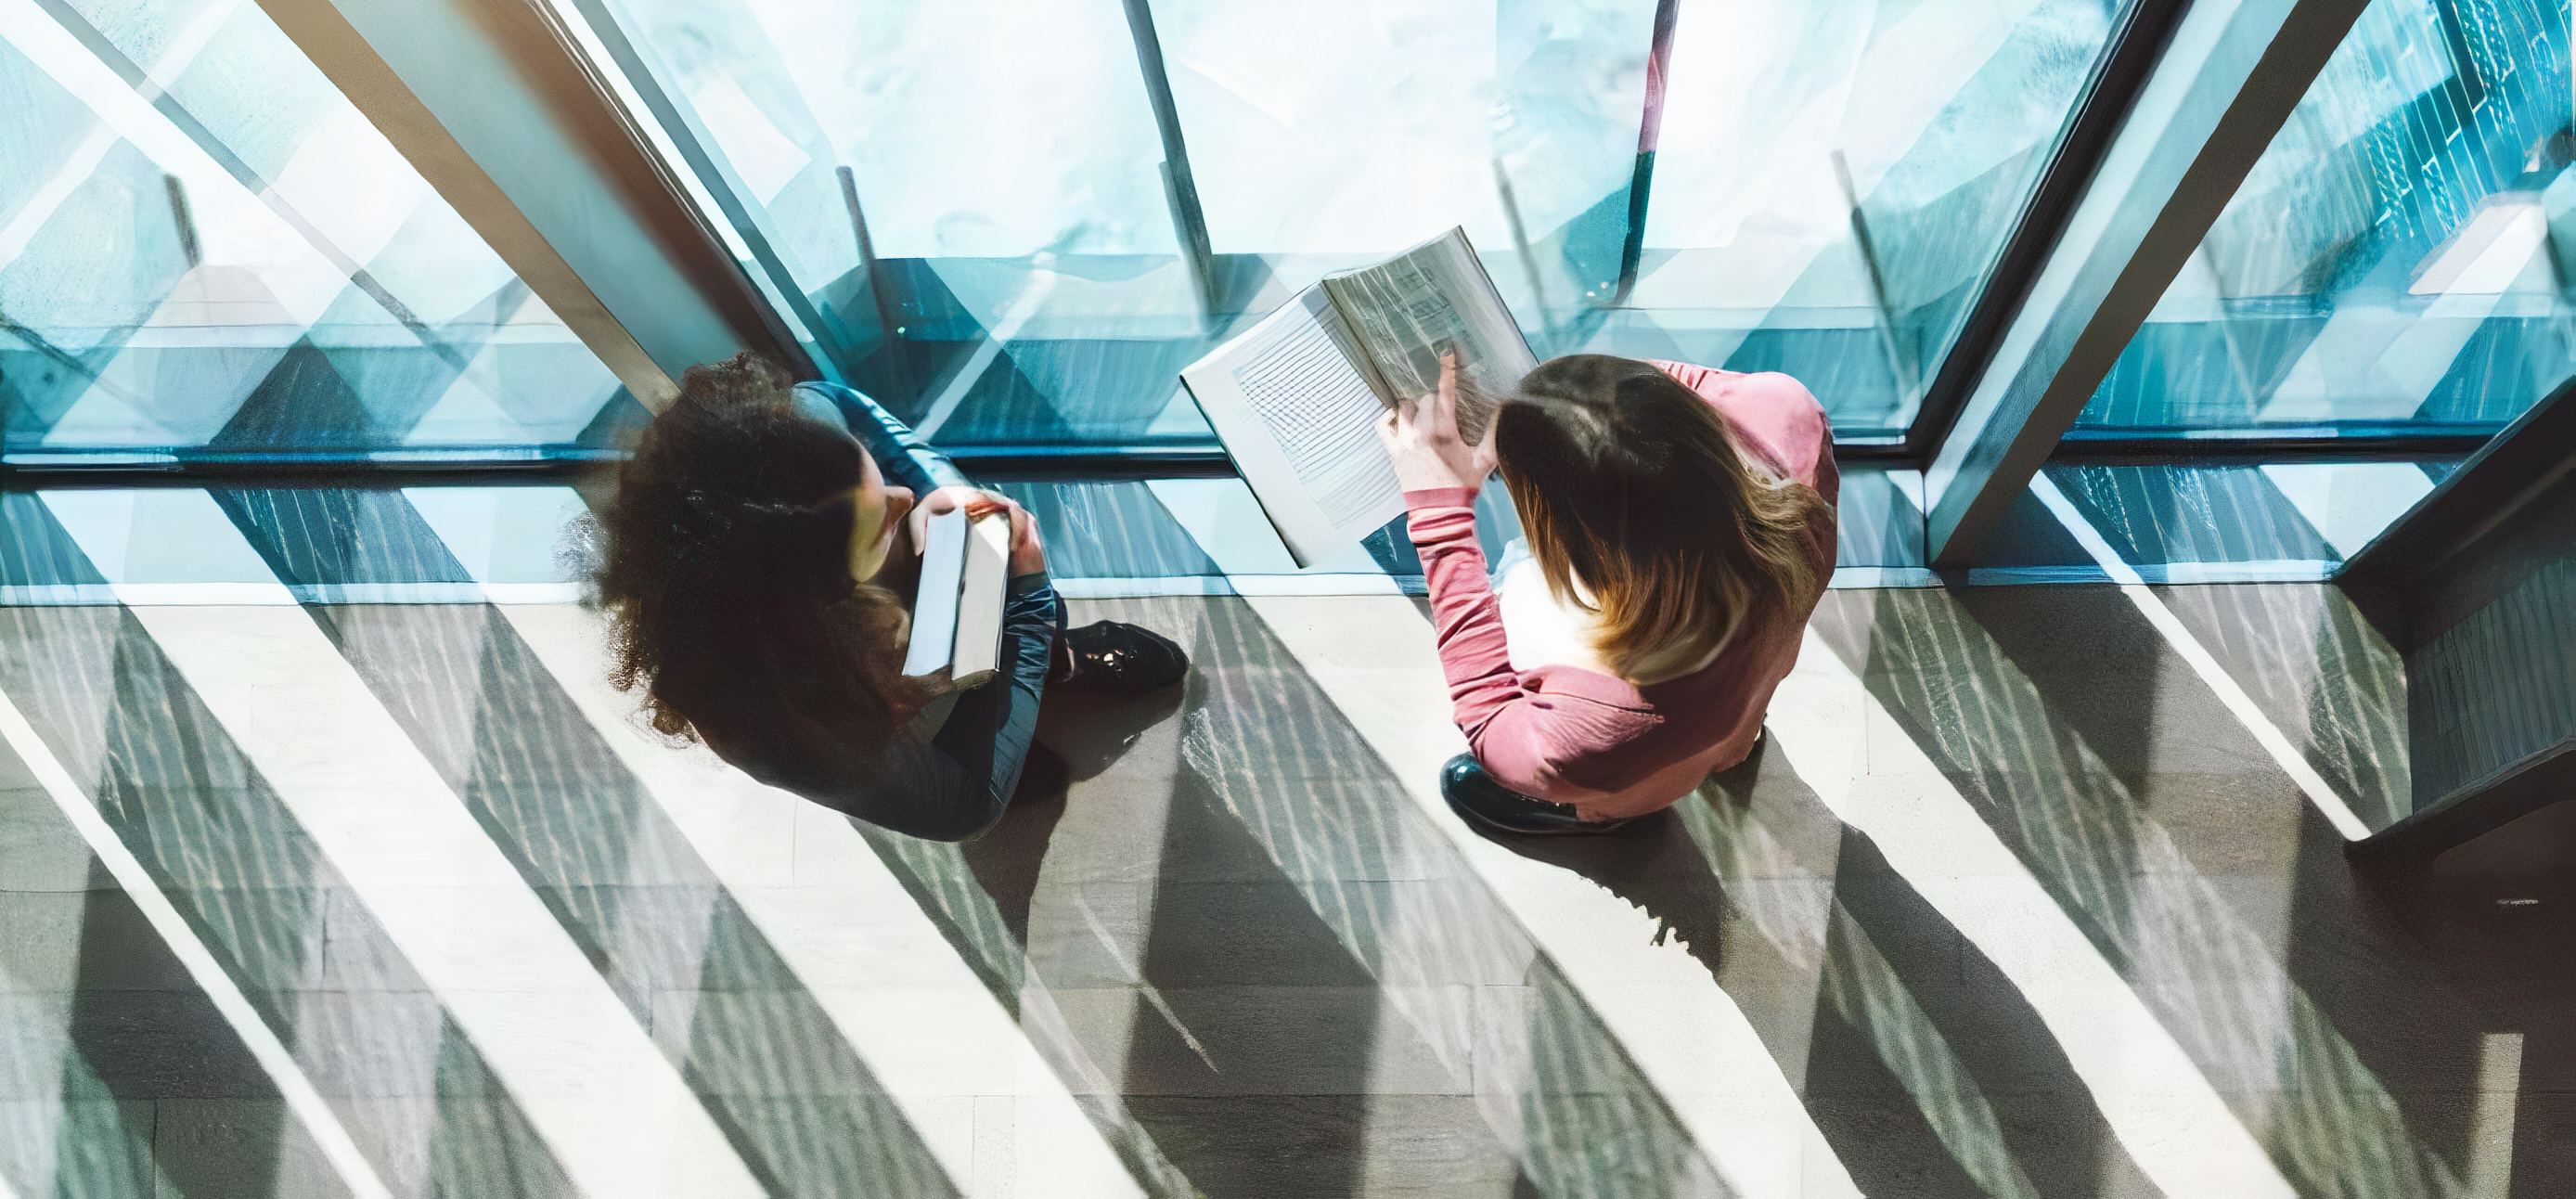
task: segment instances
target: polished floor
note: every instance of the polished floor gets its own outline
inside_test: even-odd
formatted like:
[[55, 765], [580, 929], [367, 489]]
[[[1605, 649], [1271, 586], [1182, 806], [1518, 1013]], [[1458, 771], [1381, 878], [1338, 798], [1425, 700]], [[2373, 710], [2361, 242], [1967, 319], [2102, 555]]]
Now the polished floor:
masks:
[[2314, 584], [1854, 587], [1829, 593], [1755, 755], [1661, 817], [1613, 838], [1536, 843], [1480, 837], [1440, 807], [1432, 772], [1458, 748], [1420, 600], [1398, 585], [1143, 586], [1135, 572], [1077, 590], [1076, 617], [1137, 620], [1192, 647], [1187, 686], [1148, 700], [1050, 708], [1043, 757], [999, 830], [964, 846], [916, 842], [852, 824], [644, 733], [602, 675], [597, 617], [545, 589], [552, 535], [519, 538], [506, 504], [468, 520], [434, 496], [338, 502], [191, 492], [116, 501], [80, 493], [12, 507], [0, 648], [0, 1196], [1559, 1196], [2557, 1196], [2576, 1194], [2576, 829], [2549, 812], [2412, 875], [2358, 878], [2342, 847], [2408, 804], [2403, 671], [2329, 587]]

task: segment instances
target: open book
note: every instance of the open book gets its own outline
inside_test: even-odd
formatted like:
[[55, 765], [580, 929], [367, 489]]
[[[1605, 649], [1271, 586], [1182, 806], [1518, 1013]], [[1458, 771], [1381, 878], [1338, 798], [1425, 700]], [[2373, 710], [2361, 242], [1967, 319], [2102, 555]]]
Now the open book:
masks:
[[1443, 351], [1455, 350], [1461, 362], [1458, 428], [1468, 442], [1481, 441], [1495, 398], [1510, 394], [1537, 362], [1461, 229], [1456, 229], [1378, 265], [1330, 276], [1184, 370], [1181, 378], [1300, 567], [1372, 533], [1403, 512], [1401, 491], [1374, 427], [1387, 408], [1437, 390]]
[[931, 516], [925, 543], [904, 671], [907, 676], [926, 676], [946, 669], [953, 684], [960, 689], [979, 686], [997, 673], [1003, 613], [1007, 596], [1010, 523], [1007, 513], [995, 513], [970, 522], [962, 508]]

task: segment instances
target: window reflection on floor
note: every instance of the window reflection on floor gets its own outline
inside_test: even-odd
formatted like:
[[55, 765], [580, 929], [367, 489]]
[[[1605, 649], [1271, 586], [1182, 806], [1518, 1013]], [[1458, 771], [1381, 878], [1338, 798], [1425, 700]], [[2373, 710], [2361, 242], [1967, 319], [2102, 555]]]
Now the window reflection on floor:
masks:
[[[1132, 619], [1180, 637], [1197, 665], [1184, 690], [1121, 704], [1053, 708], [1014, 813], [986, 839], [953, 847], [832, 825], [889, 875], [923, 932], [868, 951], [960, 970], [1004, 1018], [940, 1023], [943, 1053], [1027, 1055], [1032, 1082], [1071, 1096], [1072, 1125], [1039, 1124], [1027, 1097], [888, 1091], [902, 1048], [851, 1031], [833, 989], [873, 985], [822, 959], [838, 936], [888, 934], [823, 902], [840, 880], [798, 868], [838, 816], [793, 804], [794, 822], [689, 810], [728, 800], [645, 779], [581, 700], [584, 616], [546, 589], [572, 587], [555, 538], [525, 529], [578, 513], [535, 490], [466, 495], [236, 488], [190, 493], [202, 535], [175, 561], [266, 571], [277, 616], [312, 623], [355, 676], [682, 1079], [747, 1172], [780, 1194], [986, 1194], [1041, 1185], [1019, 1139], [1078, 1134], [1141, 1194], [1769, 1194], [1705, 1120], [1767, 1084], [1792, 1105], [1833, 1173], [1864, 1194], [2140, 1195], [2211, 1147], [2142, 1142], [2141, 1097], [2189, 1081], [2255, 1156], [2226, 1168], [2311, 1194], [2547, 1194], [2554, 1162], [2491, 1096], [2562, 1065], [2566, 1046], [2539, 1031], [2564, 1000], [2530, 992], [2490, 1014], [2443, 980], [2460, 968], [2398, 930], [2388, 904], [2343, 866], [2342, 839], [2117, 589], [2076, 586], [1838, 589], [1815, 627], [1864, 707], [1773, 711], [1774, 737], [1662, 818], [1610, 839], [1495, 846], [1451, 829], [1389, 747], [1449, 735], [1437, 704], [1391, 714], [1352, 704], [1399, 669], [1370, 646], [1430, 643], [1416, 602], [1395, 593], [1273, 601], [1191, 593], [1078, 601], [1076, 617]], [[271, 771], [199, 697], [209, 646], [164, 643], [196, 625], [138, 620], [173, 575], [90, 501], [8, 496], [0, 689], [29, 724], [4, 761], [54, 760], [149, 871], [396, 1193], [563, 1194], [580, 1185], [529, 1106], [448, 1012], [372, 905], [268, 786]], [[0, 1110], [0, 1178], [18, 1193], [302, 1194], [330, 1172], [304, 1126], [105, 878], [40, 786], [8, 780], [11, 839], [0, 850], [12, 1094]], [[2367, 824], [2394, 820], [2409, 796], [2402, 680], [2389, 653], [2328, 586], [2163, 585], [2161, 599]], [[2022, 917], [1957, 906], [1979, 884], [1842, 819], [1856, 788], [1941, 786], [2068, 933], [2064, 943], [2178, 1050], [2152, 1074], [2107, 1082], [2069, 1007], [1987, 938]], [[1213, 522], [1143, 484], [1025, 485], [1099, 579], [1211, 570]], [[1705, 1047], [1637, 1032], [1636, 1013], [1716, 1003], [1742, 1018], [1750, 1073], [1672, 1090], [1657, 1058]], [[1515, 916], [1533, 878], [1609, 901], [1569, 928]], [[1641, 993], [1582, 941], [1688, 966]], [[1810, 777], [1819, 728], [1860, 773]], [[725, 872], [747, 846], [782, 863], [769, 883]], [[1883, 502], [1911, 504], [1901, 479], [1877, 476]], [[1930, 782], [1882, 770], [1913, 754]]]

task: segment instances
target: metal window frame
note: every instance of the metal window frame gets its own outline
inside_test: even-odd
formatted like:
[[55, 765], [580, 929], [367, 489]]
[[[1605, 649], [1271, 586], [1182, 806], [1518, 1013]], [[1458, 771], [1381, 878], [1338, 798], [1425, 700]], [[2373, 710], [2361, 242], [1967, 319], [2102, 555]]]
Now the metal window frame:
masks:
[[2141, 93], [2153, 77], [2192, 0], [2135, 0], [2125, 14], [2029, 199], [1988, 272], [1966, 320], [1926, 386], [1913, 417], [1889, 456], [1925, 461], [1952, 430], [1961, 411], [1994, 356], [2011, 321], [2030, 294], [2031, 285], [2060, 240], [2103, 159]]
[[[725, 172], [599, 0], [259, 0], [275, 21], [649, 408], [660, 409], [685, 366], [753, 348], [808, 378], [830, 373], [800, 342], [822, 334], [755, 214], [727, 189]], [[2067, 442], [2067, 427], [2366, 4], [2361, 0], [2140, 0], [2131, 5], [1907, 428], [1882, 438], [1837, 443], [1838, 458], [1924, 467], [1933, 497], [1926, 538], [1937, 564], [1965, 565], [2002, 512], [2059, 447], [2079, 456], [2345, 455], [2388, 451], [2346, 438], [2265, 437], [2261, 443], [2157, 445], [2148, 437]], [[1213, 288], [1200, 207], [1147, 0], [1122, 0], [1166, 152], [1165, 179], [1184, 253], [1198, 256], [1202, 288]], [[1060, 470], [1125, 462], [1200, 474], [1224, 460], [1213, 446], [978, 446], [970, 455], [994, 469]], [[1630, 243], [1652, 198], [1645, 146], [1631, 190]], [[2459, 452], [2469, 434], [2406, 438], [2416, 452]], [[1669, 46], [1676, 4], [1658, 0], [1654, 52]], [[623, 71], [643, 113], [631, 112], [601, 72]], [[585, 22], [610, 61], [596, 63], [567, 22]], [[679, 161], [668, 161], [641, 121], [655, 120]], [[204, 469], [181, 456], [164, 469]]]
[[2197, 0], [2175, 27], [2164, 53], [2097, 163], [2052, 252], [2027, 281], [2028, 291], [1949, 428], [1926, 447], [1927, 551], [1935, 567], [1961, 567], [1977, 561], [1986, 539], [2060, 445], [2095, 390], [2362, 12], [2368, 0]]
[[642, 403], [658, 412], [677, 394], [676, 380], [688, 366], [751, 348], [809, 378], [816, 367], [589, 60], [549, 8], [531, 0], [259, 0], [269, 17]]
[[1212, 319], [1223, 302], [1210, 235], [1149, 0], [1121, 0], [1135, 47], [1138, 67], [1165, 156], [1159, 166], [1178, 246], [1195, 276], [1204, 316]]
[[[2576, 378], [2565, 381], [2496, 436], [2485, 440], [2464, 463], [2349, 559], [2339, 579], [2354, 602], [2400, 652], [2409, 653], [2456, 622], [2464, 609], [2493, 601], [2510, 575], [2474, 566], [2481, 554], [2495, 554], [2499, 531], [2507, 528], [2576, 471]], [[2439, 581], [2452, 585], [2469, 598], [2452, 598], [2440, 612], [2425, 611], [2409, 595]]]
[[[715, 211], [696, 214], [711, 236], [723, 240], [712, 224], [721, 217], [738, 241], [737, 267], [759, 292], [763, 303], [787, 310], [771, 318], [779, 335], [813, 342], [824, 353], [821, 360], [809, 355], [777, 359], [794, 369], [811, 365], [803, 377], [836, 379], [838, 373], [827, 359], [836, 354], [853, 361], [858, 355], [838, 339], [775, 248], [778, 239], [763, 210], [741, 201], [739, 180], [727, 158], [709, 146], [710, 138], [692, 109], [672, 96], [602, 0], [555, 0], [549, 11], [563, 28], [562, 47], [576, 59], [588, 56], [573, 22], [586, 29], [626, 90], [652, 119], [653, 130], [636, 129], [636, 142], [647, 153], [660, 158], [655, 132], [677, 162], [669, 165], [668, 189], [679, 203], [694, 208], [701, 202]], [[592, 71], [602, 93], [616, 103], [616, 85]], [[693, 189], [676, 173], [685, 167], [701, 185]], [[524, 0], [543, 9], [548, 0]]]
[[[2567, 528], [2576, 503], [2576, 380], [2566, 381], [2531, 408], [2347, 561], [2338, 581], [2357, 608], [2407, 662], [2409, 680], [2421, 680], [2419, 655], [2457, 626], [2487, 611], [2565, 554]], [[2354, 863], [2393, 873], [2421, 867], [2436, 854], [2497, 830], [2529, 813], [2576, 797], [2576, 739], [2562, 739], [2459, 782], [2444, 795], [2415, 794], [2419, 807], [2387, 827], [2345, 848]], [[2433, 709], [2414, 712], [2417, 738], [2430, 726], [2467, 727], [2471, 742], [2512, 719], [2501, 711], [2447, 710], [2438, 695], [2419, 695]], [[2546, 629], [2523, 624], [2507, 636], [2505, 655], [2532, 650], [2549, 637]], [[2546, 687], [2566, 673], [2541, 661], [2523, 663], [2534, 674], [2522, 685]]]

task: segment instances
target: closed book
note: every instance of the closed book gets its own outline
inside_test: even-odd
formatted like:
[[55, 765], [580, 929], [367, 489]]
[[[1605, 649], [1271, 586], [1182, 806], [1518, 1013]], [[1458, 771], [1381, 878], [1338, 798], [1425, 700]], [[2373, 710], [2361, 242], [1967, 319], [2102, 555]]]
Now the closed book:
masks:
[[963, 575], [966, 563], [969, 520], [961, 509], [932, 516], [929, 521], [904, 668], [906, 676], [928, 676], [952, 665]]
[[1008, 513], [995, 513], [972, 522], [964, 539], [964, 559], [957, 610], [951, 679], [961, 688], [977, 686], [989, 680], [998, 671], [1004, 607], [1007, 597], [1011, 527]]

